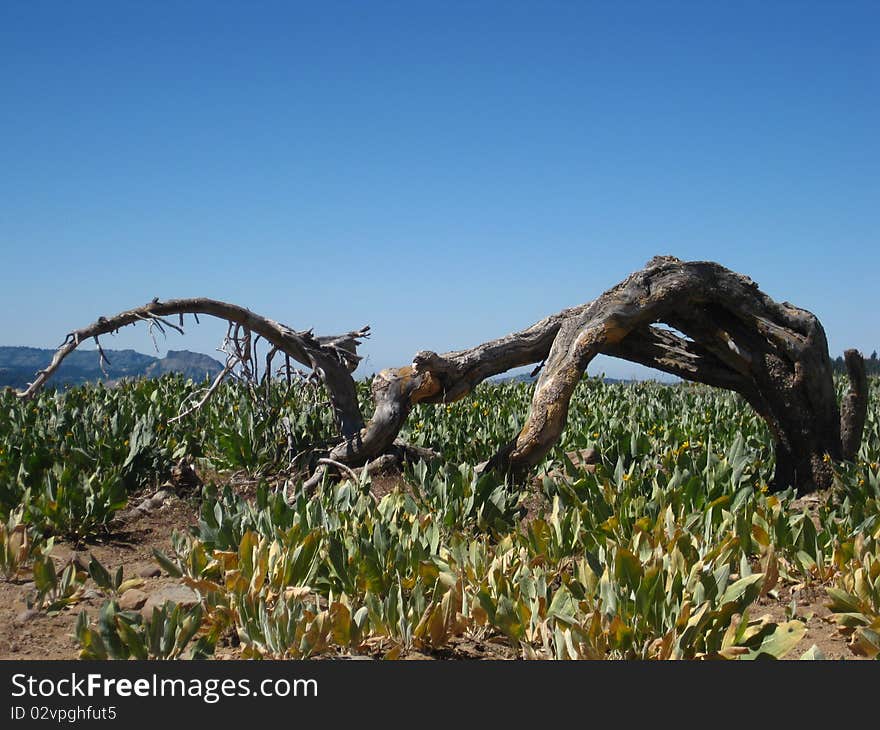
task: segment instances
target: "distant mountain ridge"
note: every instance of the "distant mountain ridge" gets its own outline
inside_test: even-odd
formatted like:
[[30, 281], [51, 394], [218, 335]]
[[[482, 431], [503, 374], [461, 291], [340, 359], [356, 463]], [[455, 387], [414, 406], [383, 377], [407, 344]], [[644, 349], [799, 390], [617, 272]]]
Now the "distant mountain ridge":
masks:
[[[198, 381], [215, 375], [223, 369], [222, 364], [210, 356], [185, 350], [179, 351], [169, 350], [163, 359], [130, 350], [105, 350], [107, 360], [105, 364], [106, 376], [100, 369], [98, 350], [76, 350], [69, 354], [49, 381], [48, 385], [76, 385], [94, 381], [112, 382], [122, 378], [157, 377], [166, 373], [177, 372]], [[49, 364], [54, 354], [54, 350], [28, 347], [0, 346], [0, 387], [7, 386], [21, 389], [34, 379], [35, 373]]]

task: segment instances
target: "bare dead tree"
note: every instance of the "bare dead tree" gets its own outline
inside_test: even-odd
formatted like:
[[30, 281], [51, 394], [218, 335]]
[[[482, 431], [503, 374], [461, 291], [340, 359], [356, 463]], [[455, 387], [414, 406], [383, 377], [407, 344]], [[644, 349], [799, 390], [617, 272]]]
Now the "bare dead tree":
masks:
[[[315, 337], [311, 331], [296, 331], [287, 326], [256, 314], [241, 306], [206, 298], [162, 300], [155, 299], [144, 306], [128, 310], [109, 318], [103, 316], [90, 325], [69, 333], [46, 368], [37, 372], [34, 381], [17, 394], [24, 399], [31, 398], [58, 368], [66, 357], [83, 342], [92, 339], [97, 345], [101, 362], [107, 361], [99, 340], [102, 335], [116, 332], [123, 327], [145, 321], [156, 326], [169, 326], [183, 333], [183, 314], [208, 315], [225, 320], [231, 324], [233, 350], [230, 355], [233, 361], [246, 364], [253, 362], [253, 355], [244, 351], [245, 345], [237, 331], [247, 332], [248, 348], [250, 344], [250, 333], [255, 333], [292, 359], [308, 367], [327, 388], [340, 434], [347, 439], [357, 434], [364, 424], [357, 398], [356, 388], [352, 375], [360, 359], [356, 351], [361, 339], [369, 337], [370, 327], [332, 337]], [[173, 325], [165, 317], [179, 315], [181, 325]]]
[[30, 397], [79, 343], [139, 321], [169, 325], [166, 316], [209, 313], [265, 338], [276, 351], [310, 368], [328, 390], [341, 436], [303, 488], [309, 492], [323, 477], [327, 468], [356, 469], [392, 453], [402, 457], [413, 450], [396, 439], [413, 406], [419, 403], [450, 403], [463, 397], [484, 379], [517, 367], [539, 363], [539, 374], [525, 426], [487, 462], [486, 468], [522, 477], [545, 457], [563, 432], [573, 391], [595, 355], [604, 354], [639, 363], [682, 378], [738, 392], [767, 423], [773, 435], [777, 462], [774, 488], [795, 487], [801, 492], [831, 486], [832, 472], [825, 455], [834, 460], [854, 458], [860, 445], [866, 414], [868, 393], [862, 355], [851, 349], [845, 355], [851, 387], [841, 407], [837, 402], [825, 333], [816, 316], [787, 302], [776, 303], [751, 280], [714, 262], [684, 262], [669, 256], [658, 257], [591, 302], [556, 313], [527, 328], [469, 349], [441, 354], [430, 351], [417, 352], [411, 365], [379, 372], [372, 381], [373, 417], [365, 423], [358, 405], [352, 374], [358, 363], [357, 346], [370, 328], [335, 337], [316, 337], [310, 332], [298, 332], [235, 305], [208, 299], [183, 299], [153, 303], [96, 322], [69, 335], [51, 363], [20, 396]]

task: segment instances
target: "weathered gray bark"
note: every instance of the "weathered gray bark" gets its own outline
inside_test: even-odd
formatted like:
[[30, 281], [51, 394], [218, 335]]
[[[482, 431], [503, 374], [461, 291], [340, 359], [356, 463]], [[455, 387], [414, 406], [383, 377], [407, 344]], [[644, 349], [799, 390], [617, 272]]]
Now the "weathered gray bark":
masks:
[[[206, 298], [190, 298], [165, 301], [155, 300], [141, 307], [126, 311], [109, 318], [101, 317], [89, 326], [70, 332], [56, 352], [49, 366], [37, 373], [34, 381], [18, 395], [25, 399], [32, 397], [58, 368], [65, 357], [83, 342], [92, 339], [98, 346], [103, 363], [104, 356], [98, 338], [127, 326], [143, 322], [175, 329], [182, 332], [183, 314], [208, 315], [234, 323], [264, 338], [279, 350], [315, 372], [327, 388], [340, 432], [346, 439], [356, 434], [365, 426], [358, 402], [355, 384], [351, 374], [355, 370], [360, 359], [356, 352], [359, 339], [369, 335], [369, 327], [343, 335], [330, 337], [316, 337], [309, 331], [296, 331], [284, 325], [256, 314], [241, 306]], [[180, 324], [176, 325], [163, 318], [170, 316], [180, 316]]]
[[[836, 460], [857, 450], [867, 390], [855, 381], [842, 417], [838, 407], [824, 330], [814, 315], [787, 303], [776, 303], [752, 281], [713, 262], [683, 262], [671, 257], [659, 257], [592, 302], [555, 314], [527, 329], [471, 349], [443, 354], [419, 352], [410, 367], [383, 371], [373, 380], [374, 416], [356, 438], [339, 443], [330, 456], [347, 464], [362, 464], [388, 449], [415, 403], [450, 402], [462, 397], [483, 379], [518, 366], [544, 362], [526, 422], [520, 433], [491, 459], [486, 467], [521, 475], [539, 463], [558, 440], [566, 423], [570, 397], [592, 358], [602, 353], [644, 364], [686, 379], [739, 392], [767, 422], [775, 440], [777, 460], [775, 488], [794, 486], [801, 491], [830, 486], [832, 473], [825, 454]], [[685, 334], [685, 338], [652, 325], [663, 322]], [[841, 418], [848, 445], [842, 443]], [[854, 363], [862, 357], [853, 351]]]
[[856, 349], [845, 350], [844, 357], [849, 380], [851, 385], [850, 390], [844, 397], [841, 407], [841, 442], [843, 459], [854, 460], [857, 456], [861, 444], [865, 422], [867, 416], [868, 394], [868, 385], [864, 360], [861, 354]]
[[[418, 352], [411, 365], [378, 373], [372, 382], [373, 417], [365, 424], [358, 405], [352, 373], [358, 362], [356, 347], [369, 328], [338, 337], [318, 338], [307, 332], [298, 332], [235, 305], [206, 299], [157, 301], [71, 333], [49, 366], [21, 396], [30, 397], [79, 343], [142, 320], [172, 325], [161, 317], [188, 313], [212, 315], [243, 326], [318, 374], [329, 392], [342, 438], [304, 488], [311, 490], [323, 475], [325, 466], [360, 467], [402, 447], [394, 442], [414, 404], [447, 403], [460, 399], [486, 378], [520, 366], [541, 363], [528, 417], [520, 433], [498, 451], [485, 467], [521, 476], [539, 463], [558, 440], [566, 423], [570, 398], [591, 360], [600, 353], [615, 356], [694, 381], [738, 392], [767, 423], [774, 437], [777, 466], [774, 487], [794, 486], [800, 491], [831, 486], [832, 470], [826, 458], [854, 458], [861, 442], [868, 394], [862, 355], [852, 349], [845, 354], [852, 389], [838, 408], [824, 330], [815, 316], [786, 302], [776, 303], [750, 279], [712, 262], [684, 262], [671, 257], [658, 257], [591, 302], [559, 312], [523, 330], [472, 348], [448, 353]], [[662, 322], [683, 335], [655, 326]]]
[[[775, 487], [794, 486], [801, 490], [831, 486], [831, 471], [824, 454], [838, 460], [842, 455], [839, 413], [824, 331], [814, 315], [787, 303], [775, 303], [749, 279], [710, 262], [684, 262], [666, 257], [653, 259], [647, 267], [593, 301], [581, 314], [566, 321], [558, 333], [535, 391], [529, 416], [519, 436], [492, 460], [491, 466], [521, 473], [539, 462], [562, 433], [570, 396], [590, 361], [599, 353], [631, 355], [633, 347], [646, 365], [653, 350], [671, 341], [675, 349], [664, 348], [669, 356], [653, 358], [668, 371], [672, 362], [681, 377], [726, 387], [741, 393], [767, 421], [776, 440], [779, 463]], [[644, 340], [645, 326], [664, 321], [695, 341], [690, 343], [655, 329], [649, 348], [627, 340], [634, 332]]]

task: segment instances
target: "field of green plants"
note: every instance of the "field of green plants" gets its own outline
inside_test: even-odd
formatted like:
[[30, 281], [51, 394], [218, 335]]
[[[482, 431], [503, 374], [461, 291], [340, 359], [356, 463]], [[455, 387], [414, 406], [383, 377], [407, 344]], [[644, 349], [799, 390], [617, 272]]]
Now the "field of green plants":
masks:
[[[174, 423], [169, 420], [204, 386], [169, 375], [160, 379], [43, 393], [26, 404], [0, 391], [0, 569], [6, 580], [34, 580], [33, 605], [47, 611], [74, 610], [84, 585], [91, 580], [108, 596], [98, 616], [80, 612], [76, 633], [83, 658], [211, 657], [218, 643], [233, 637], [243, 658], [296, 658], [359, 653], [392, 658], [412, 649], [440, 652], [457, 640], [500, 643], [522, 658], [665, 659], [817, 656], [802, 640], [806, 627], [792, 612], [786, 621], [762, 618], [755, 602], [790, 582], [820, 588], [856, 654], [880, 656], [880, 426], [876, 410], [880, 381], [873, 379], [865, 436], [857, 462], [835, 464], [836, 488], [809, 504], [790, 491], [770, 493], [766, 487], [774, 468], [771, 442], [763, 422], [737, 396], [697, 385], [613, 384], [585, 378], [574, 396], [563, 440], [529, 483], [511, 484], [473, 470], [518, 430], [528, 408], [532, 388], [524, 383], [485, 384], [455, 405], [416, 407], [401, 437], [442, 452], [441, 461], [411, 467], [381, 499], [372, 495], [370, 478], [325, 483], [309, 501], [297, 495], [296, 481], [278, 489], [277, 472], [303, 462], [308, 447], [330, 441], [334, 429], [324, 395], [303, 384], [275, 383], [257, 398], [242, 383], [225, 384], [202, 409]], [[49, 554], [54, 539], [86, 543], [102, 533], [133, 494], [165, 481], [173, 464], [186, 455], [207, 478], [202, 493], [188, 497], [198, 504], [199, 523], [174, 535], [172, 553], [155, 555], [164, 570], [197, 591], [201, 602], [191, 609], [167, 604], [147, 618], [118, 606], [126, 575], [110, 573], [94, 558], [86, 572], [72, 564], [60, 571]], [[242, 469], [258, 480], [255, 498], [234, 491], [224, 476]], [[601, 463], [587, 467], [565, 454], [596, 447]], [[369, 412], [368, 383], [360, 385], [365, 414]]]

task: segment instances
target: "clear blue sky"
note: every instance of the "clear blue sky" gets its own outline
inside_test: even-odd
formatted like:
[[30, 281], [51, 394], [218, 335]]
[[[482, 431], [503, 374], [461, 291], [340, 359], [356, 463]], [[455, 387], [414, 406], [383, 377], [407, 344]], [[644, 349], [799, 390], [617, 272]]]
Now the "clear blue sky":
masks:
[[[372, 324], [365, 371], [407, 363], [416, 350], [465, 347], [517, 329], [563, 307], [590, 300], [658, 253], [716, 261], [752, 276], [771, 296], [813, 310], [826, 326], [833, 355], [850, 346], [878, 349], [880, 181], [880, 2], [314, 2], [48, 2], [9, 0], [0, 5], [0, 344], [56, 346], [68, 330], [151, 299], [201, 295], [234, 301], [293, 326], [328, 334]], [[213, 353], [223, 330], [204, 321], [184, 338], [169, 337], [168, 347]], [[104, 347], [152, 350], [144, 329], [109, 338]], [[591, 369], [625, 377], [637, 368], [604, 360]]]

